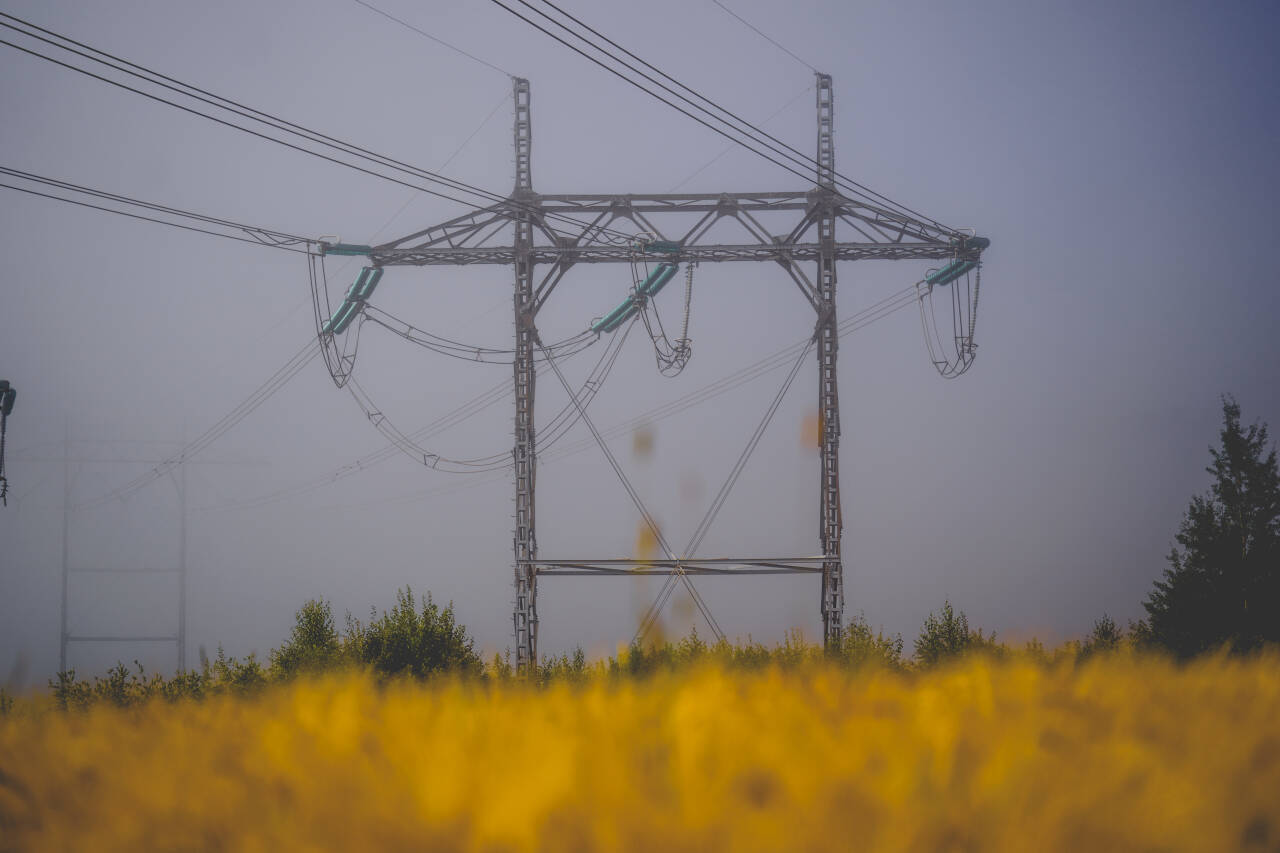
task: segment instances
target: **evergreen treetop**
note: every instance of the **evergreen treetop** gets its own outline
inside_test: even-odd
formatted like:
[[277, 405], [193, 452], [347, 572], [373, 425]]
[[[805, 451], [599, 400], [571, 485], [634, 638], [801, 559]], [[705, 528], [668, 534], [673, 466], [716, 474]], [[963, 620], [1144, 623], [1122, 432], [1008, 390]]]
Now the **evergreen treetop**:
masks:
[[1250, 651], [1265, 642], [1280, 641], [1280, 470], [1266, 424], [1241, 425], [1239, 405], [1232, 397], [1224, 396], [1220, 447], [1210, 449], [1212, 464], [1205, 469], [1214, 478], [1208, 493], [1193, 497], [1181, 523], [1166, 569], [1145, 603], [1151, 639], [1183, 658], [1226, 644], [1238, 651]]

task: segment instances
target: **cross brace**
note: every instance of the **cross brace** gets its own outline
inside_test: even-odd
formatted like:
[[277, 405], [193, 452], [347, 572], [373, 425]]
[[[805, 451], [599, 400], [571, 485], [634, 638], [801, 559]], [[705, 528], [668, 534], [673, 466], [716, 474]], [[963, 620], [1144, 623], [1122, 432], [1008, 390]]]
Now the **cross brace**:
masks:
[[[830, 75], [817, 74], [818, 130], [815, 185], [797, 192], [540, 195], [532, 191], [530, 95], [528, 80], [514, 79], [516, 179], [511, 197], [369, 249], [374, 266], [509, 265], [515, 269], [514, 311], [516, 338], [514, 373], [516, 407], [514, 460], [516, 504], [513, 544], [515, 575], [514, 628], [518, 668], [525, 670], [537, 662], [536, 584], [539, 576], [627, 576], [670, 573], [681, 568], [687, 574], [821, 574], [821, 610], [827, 647], [840, 641], [844, 607], [839, 470], [839, 410], [837, 377], [836, 266], [838, 261], [978, 259], [987, 242], [969, 243], [969, 235], [904, 211], [869, 194], [846, 194], [837, 187], [834, 160], [833, 90]], [[783, 268], [814, 309], [819, 376], [821, 556], [805, 558], [690, 558], [678, 560], [538, 560], [534, 524], [536, 457], [534, 402], [536, 315], [567, 271], [576, 264], [632, 263], [635, 250], [628, 239], [640, 233], [678, 244], [678, 250], [652, 258], [676, 263], [775, 262]], [[741, 242], [723, 242], [726, 222], [741, 231]], [[817, 275], [811, 280], [799, 264], [815, 263]], [[533, 272], [539, 265], [549, 268], [539, 277]]]
[[811, 557], [739, 558], [643, 559], [553, 559], [535, 561], [539, 575], [547, 576], [566, 575], [597, 576], [624, 575], [666, 575], [678, 567], [690, 575], [737, 575], [821, 573], [827, 558], [823, 556]]

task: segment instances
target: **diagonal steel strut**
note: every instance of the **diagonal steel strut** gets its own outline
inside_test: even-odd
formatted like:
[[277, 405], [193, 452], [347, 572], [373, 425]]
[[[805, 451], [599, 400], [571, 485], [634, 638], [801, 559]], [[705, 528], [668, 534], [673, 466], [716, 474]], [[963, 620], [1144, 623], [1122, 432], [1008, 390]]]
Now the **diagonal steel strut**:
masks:
[[[802, 350], [739, 457], [725, 481], [692, 534], [684, 553], [684, 560], [695, 562], [694, 555], [710, 528], [772, 420], [807, 356], [813, 342], [812, 338]], [[660, 590], [654, 602], [646, 612], [633, 642], [641, 640], [656, 622], [670, 595], [671, 580], [678, 573], [684, 578], [685, 566], [678, 562], [671, 569], [669, 577]]]
[[673, 565], [672, 575], [678, 574], [697, 604], [717, 640], [725, 638], [718, 624], [684, 572], [656, 522], [592, 421], [553, 357], [535, 337], [535, 342], [577, 409], [581, 419], [586, 425], [602, 451], [657, 542]]

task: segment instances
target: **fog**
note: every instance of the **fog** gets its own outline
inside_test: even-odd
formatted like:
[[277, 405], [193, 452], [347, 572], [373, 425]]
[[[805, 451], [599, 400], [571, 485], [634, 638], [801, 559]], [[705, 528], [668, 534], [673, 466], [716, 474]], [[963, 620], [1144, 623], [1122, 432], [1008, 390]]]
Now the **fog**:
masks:
[[[1003, 637], [1059, 640], [1084, 633], [1105, 611], [1121, 623], [1139, 617], [1191, 494], [1204, 490], [1224, 392], [1236, 395], [1246, 419], [1280, 424], [1276, 277], [1269, 258], [1280, 177], [1273, 4], [726, 2], [801, 63], [711, 2], [577, 3], [574, 13], [650, 62], [807, 153], [816, 144], [812, 66], [834, 77], [837, 169], [929, 217], [988, 235], [974, 369], [948, 382], [930, 364], [913, 306], [842, 339], [840, 377], [846, 613], [910, 640], [945, 599]], [[132, 220], [3, 189], [0, 196], [0, 372], [19, 390], [5, 452], [10, 503], [0, 510], [0, 678], [41, 686], [58, 668], [63, 547], [71, 569], [187, 569], [187, 665], [205, 651], [264, 655], [286, 637], [295, 609], [312, 597], [362, 617], [406, 586], [452, 603], [486, 655], [512, 646], [512, 486], [509, 474], [449, 475], [398, 453], [347, 477], [332, 475], [388, 443], [315, 360], [186, 466], [95, 506], [229, 414], [316, 335], [304, 256]], [[506, 75], [352, 2], [12, 2], [11, 14], [264, 111], [505, 196], [513, 182], [511, 82]], [[465, 207], [288, 150], [7, 48], [0, 52], [0, 165], [298, 235], [375, 244], [460, 215]], [[712, 133], [575, 55], [490, 2], [378, 0], [377, 7], [532, 84], [533, 188], [543, 193], [734, 192], [807, 189], [803, 181]], [[646, 336], [633, 333], [589, 413], [606, 430], [810, 336], [814, 313], [776, 264], [702, 264], [694, 274], [689, 367], [675, 379], [660, 377]], [[786, 374], [778, 370], [609, 445], [673, 543], [688, 539]], [[713, 556], [818, 554], [818, 461], [805, 429], [817, 396], [811, 355], [701, 549]], [[536, 528], [541, 555], [630, 556], [639, 517], [597, 446], [540, 463]], [[385, 333], [364, 333], [355, 375], [386, 417], [410, 433], [512, 376], [510, 367], [446, 359]], [[388, 267], [377, 305], [447, 338], [496, 347], [511, 346], [511, 268]], [[661, 578], [545, 578], [539, 583], [540, 652], [604, 654], [629, 641]], [[76, 635], [166, 635], [177, 631], [176, 574], [76, 572], [68, 588], [68, 631]], [[799, 577], [699, 578], [695, 583], [728, 635], [774, 643], [793, 627], [820, 638], [819, 579]], [[617, 304], [632, 284], [625, 266], [574, 267], [537, 318], [544, 339], [566, 338]], [[839, 315], [845, 317], [922, 278], [929, 262], [846, 262], [839, 267]], [[513, 410], [509, 397], [427, 442], [450, 458], [509, 452]], [[73, 643], [66, 664], [91, 674], [121, 660], [168, 672], [176, 665], [172, 642]], [[681, 592], [666, 614], [667, 632], [707, 631]], [[566, 405], [565, 391], [550, 373], [537, 383], [540, 423]], [[359, 268], [359, 259], [327, 258], [330, 293], [339, 298]], [[564, 363], [572, 382], [586, 375], [600, 347]], [[671, 286], [658, 306], [676, 320], [682, 286]], [[590, 437], [579, 423], [563, 445]]]

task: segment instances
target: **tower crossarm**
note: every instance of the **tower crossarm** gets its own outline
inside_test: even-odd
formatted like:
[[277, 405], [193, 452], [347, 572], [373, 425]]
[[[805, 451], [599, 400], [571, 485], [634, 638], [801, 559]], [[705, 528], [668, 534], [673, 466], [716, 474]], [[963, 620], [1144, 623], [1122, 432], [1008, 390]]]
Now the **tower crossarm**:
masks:
[[856, 219], [881, 231], [880, 240], [952, 241], [964, 237], [963, 233], [929, 220], [882, 205], [851, 198], [826, 187], [795, 192], [648, 194], [608, 195], [604, 194], [542, 195], [538, 197], [543, 210], [553, 215], [581, 214], [607, 208], [628, 209], [642, 213], [659, 213], [669, 211], [699, 212], [714, 211], [731, 203], [738, 211], [761, 212], [787, 210], [810, 210], [823, 203], [833, 205], [839, 215]]
[[[685, 246], [678, 255], [666, 257], [683, 262], [711, 263], [722, 262], [775, 261], [786, 263], [816, 260], [820, 248], [819, 243], [717, 244]], [[510, 265], [514, 262], [514, 250], [510, 246], [483, 248], [436, 248], [393, 250], [376, 249], [371, 256], [375, 263], [384, 266], [451, 266], [475, 264]], [[954, 256], [956, 250], [950, 244], [906, 245], [837, 242], [835, 246], [836, 260], [944, 260]], [[629, 263], [633, 255], [626, 246], [591, 246], [587, 247], [537, 247], [531, 253], [536, 264], [574, 264]]]
[[836, 216], [860, 232], [869, 234], [874, 241], [887, 240], [893, 242], [946, 242], [954, 246], [963, 244], [966, 234], [938, 223], [913, 216], [887, 208], [852, 199], [831, 190], [820, 190], [813, 193], [815, 205], [824, 202], [831, 205]]
[[420, 248], [458, 248], [484, 242], [489, 232], [503, 228], [514, 216], [509, 202], [503, 201], [424, 229], [383, 244], [377, 248], [381, 250], [395, 250], [407, 247]]
[[[787, 263], [816, 260], [822, 246], [810, 237], [820, 211], [829, 211], [842, 224], [834, 246], [836, 260], [942, 260], [960, 255], [976, 257], [981, 250], [966, 248], [966, 234], [853, 199], [823, 187], [802, 192], [643, 194], [526, 195], [373, 247], [369, 255], [377, 265], [425, 265], [512, 264], [516, 255], [508, 225], [520, 215], [530, 216], [536, 227], [530, 251], [536, 264], [556, 264], [563, 270], [577, 263], [629, 263], [635, 252], [628, 238], [642, 234], [678, 244], [678, 249], [663, 256], [676, 262], [701, 263], [768, 261]], [[739, 225], [743, 242], [725, 242], [725, 230], [712, 228], [727, 218]], [[781, 223], [781, 233], [770, 233]]]

